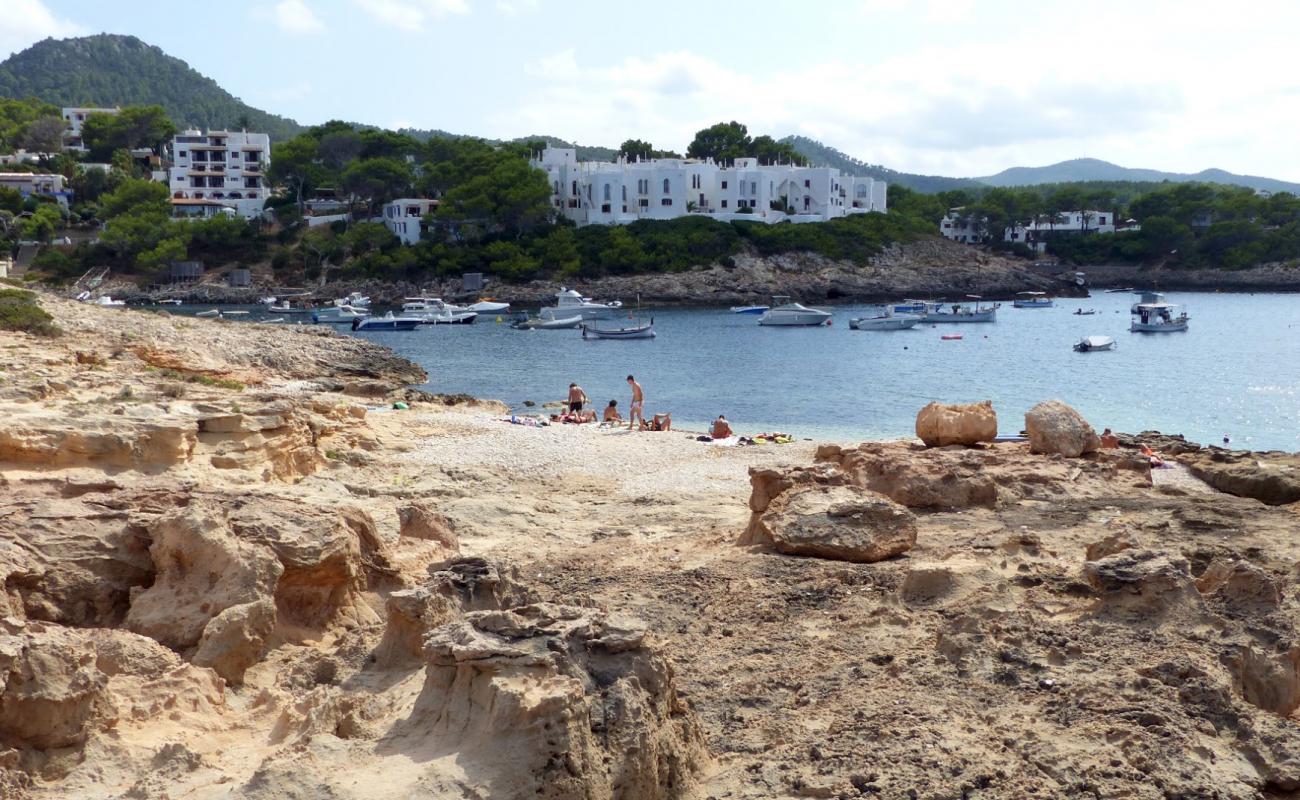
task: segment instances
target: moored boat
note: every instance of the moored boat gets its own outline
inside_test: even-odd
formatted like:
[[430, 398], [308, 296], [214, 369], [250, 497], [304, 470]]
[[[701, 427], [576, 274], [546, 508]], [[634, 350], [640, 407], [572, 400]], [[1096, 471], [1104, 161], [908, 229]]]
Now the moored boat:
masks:
[[357, 331], [389, 330], [406, 331], [413, 330], [423, 321], [419, 318], [413, 317], [398, 317], [390, 312], [381, 317], [354, 318], [351, 325], [352, 330]]
[[1189, 316], [1181, 306], [1162, 302], [1141, 303], [1133, 305], [1130, 332], [1180, 332], [1188, 330]]
[[765, 326], [796, 326], [809, 327], [827, 324], [831, 320], [832, 314], [825, 310], [807, 307], [797, 302], [790, 302], [789, 296], [775, 296], [773, 299], [774, 305], [759, 317], [758, 324]]
[[936, 303], [929, 304], [921, 321], [933, 323], [988, 323], [995, 322], [998, 304], [983, 305], [981, 297], [973, 296], [968, 296], [976, 302]]
[[499, 302], [483, 299], [468, 306], [467, 310], [480, 314], [491, 314], [504, 313], [510, 310], [510, 303]]
[[197, 317], [206, 318], [220, 317], [222, 312], [218, 309], [209, 309], [196, 314]]
[[568, 318], [550, 319], [545, 319], [537, 317], [518, 319], [511, 324], [512, 328], [519, 330], [551, 330], [576, 329], [582, 325], [583, 319], [579, 314]]
[[924, 315], [929, 304], [926, 300], [906, 299], [905, 300], [892, 306], [892, 312], [903, 314]]
[[849, 320], [849, 329], [867, 331], [896, 330], [910, 329], [922, 321], [919, 316], [911, 314], [895, 314], [893, 308], [886, 306], [873, 316], [861, 317]]
[[621, 310], [622, 304], [618, 301], [603, 303], [595, 302], [574, 290], [562, 287], [556, 294], [556, 305], [551, 307], [542, 307], [538, 315], [545, 319], [566, 319], [579, 314], [583, 320], [604, 319], [611, 318]]
[[1013, 308], [1026, 309], [1048, 308], [1053, 306], [1053, 299], [1043, 292], [1035, 291], [1018, 292], [1018, 296], [1013, 300]]
[[748, 305], [746, 306], [734, 306], [729, 309], [733, 314], [761, 314], [769, 310], [770, 306], [766, 305]]
[[638, 323], [634, 321], [629, 321], [631, 324], [616, 328], [606, 327], [600, 327], [593, 324], [582, 323], [582, 338], [587, 339], [644, 339], [655, 338], [656, 334], [653, 327], [653, 318], [647, 323]]
[[1099, 335], [1085, 336], [1078, 342], [1074, 344], [1073, 349], [1076, 352], [1087, 352], [1113, 350], [1116, 344], [1112, 337]]

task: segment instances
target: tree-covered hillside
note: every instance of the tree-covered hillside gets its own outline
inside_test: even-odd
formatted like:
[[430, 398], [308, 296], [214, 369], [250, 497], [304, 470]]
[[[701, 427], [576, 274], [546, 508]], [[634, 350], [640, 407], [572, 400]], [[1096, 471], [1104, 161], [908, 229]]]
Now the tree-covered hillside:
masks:
[[0, 97], [13, 98], [37, 97], [56, 106], [92, 106], [161, 105], [176, 124], [204, 129], [231, 129], [246, 126], [251, 130], [267, 132], [276, 140], [292, 137], [302, 129], [295, 121], [251, 107], [181, 61], [131, 36], [105, 34], [60, 40], [46, 39], [0, 63]]
[[884, 181], [891, 185], [900, 185], [919, 192], [933, 193], [958, 189], [970, 189], [980, 186], [979, 182], [971, 179], [904, 173], [878, 165], [871, 165], [815, 140], [801, 136], [787, 136], [778, 141], [791, 146], [814, 166], [828, 166], [838, 168], [842, 174], [865, 176]]
[[1150, 169], [1128, 168], [1094, 158], [1079, 158], [1041, 167], [1013, 167], [991, 176], [979, 178], [979, 182], [993, 186], [1005, 187], [1092, 181], [1158, 182], [1179, 183], [1211, 183], [1237, 186], [1272, 192], [1300, 193], [1300, 184], [1265, 177], [1235, 174], [1219, 169], [1209, 169], [1196, 173], [1176, 173]]

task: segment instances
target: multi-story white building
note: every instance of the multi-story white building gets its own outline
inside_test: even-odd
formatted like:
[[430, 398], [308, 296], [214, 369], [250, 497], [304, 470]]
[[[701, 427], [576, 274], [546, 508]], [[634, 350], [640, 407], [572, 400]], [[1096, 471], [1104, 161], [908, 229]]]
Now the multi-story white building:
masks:
[[750, 219], [767, 223], [823, 221], [852, 214], [886, 210], [886, 184], [867, 177], [841, 176], [837, 168], [784, 165], [760, 165], [755, 158], [742, 158], [725, 167], [707, 159], [672, 158], [607, 162], [578, 162], [575, 149], [549, 147], [531, 160], [533, 166], [546, 172], [557, 213], [579, 224], [625, 224], [641, 219], [669, 219], [693, 212], [719, 219]]
[[[1081, 210], [1058, 213], [1054, 215], [1041, 215], [1031, 220], [1019, 222], [1003, 231], [1004, 242], [1023, 243], [1040, 252], [1045, 250], [1047, 240], [1055, 236], [1114, 233], [1117, 229], [1117, 223], [1113, 213], [1095, 210]], [[952, 208], [939, 223], [940, 233], [945, 238], [964, 243], [979, 243], [987, 237], [987, 218], [978, 218], [966, 212], [964, 207]], [[1125, 229], [1125, 223], [1119, 223], [1118, 228]]]
[[72, 191], [65, 188], [65, 178], [60, 174], [44, 174], [21, 172], [0, 172], [0, 187], [17, 191], [24, 197], [36, 195], [51, 197], [62, 206], [67, 207], [72, 199]]
[[174, 137], [172, 144], [172, 166], [169, 171], [168, 180], [174, 206], [191, 205], [180, 201], [204, 200], [218, 202], [232, 209], [240, 216], [251, 219], [260, 215], [269, 192], [264, 172], [270, 163], [270, 142], [268, 134], [233, 131], [211, 131], [203, 134], [196, 130], [189, 130]]
[[62, 117], [65, 123], [65, 130], [63, 136], [63, 149], [83, 152], [87, 150], [82, 140], [82, 129], [87, 117], [95, 113], [116, 115], [121, 112], [119, 108], [75, 107], [77, 108], [62, 108]]
[[963, 243], [975, 243], [981, 240], [981, 225], [985, 220], [975, 218], [965, 212], [965, 207], [957, 207], [951, 209], [940, 222], [940, 233], [944, 238]]
[[414, 244], [421, 239], [424, 218], [437, 210], [440, 201], [433, 199], [411, 198], [402, 198], [383, 205], [382, 220], [386, 227], [406, 245]]

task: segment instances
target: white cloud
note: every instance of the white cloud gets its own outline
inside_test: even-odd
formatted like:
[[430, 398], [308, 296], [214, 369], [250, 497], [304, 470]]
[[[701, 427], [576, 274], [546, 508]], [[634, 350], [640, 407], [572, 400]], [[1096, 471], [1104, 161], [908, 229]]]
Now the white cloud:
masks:
[[498, 12], [504, 16], [513, 17], [532, 10], [536, 9], [538, 4], [537, 0], [497, 0], [495, 6]]
[[454, 15], [465, 15], [471, 11], [466, 0], [353, 0], [356, 5], [380, 23], [411, 32], [423, 31], [428, 20]]
[[1, 0], [0, 5], [0, 19], [4, 20], [0, 27], [0, 57], [5, 57], [47, 37], [66, 37], [83, 35], [88, 32], [85, 28], [71, 21], [57, 18], [40, 0]]
[[325, 26], [304, 0], [282, 0], [272, 9], [272, 18], [279, 29], [292, 35], [307, 35], [325, 32]]

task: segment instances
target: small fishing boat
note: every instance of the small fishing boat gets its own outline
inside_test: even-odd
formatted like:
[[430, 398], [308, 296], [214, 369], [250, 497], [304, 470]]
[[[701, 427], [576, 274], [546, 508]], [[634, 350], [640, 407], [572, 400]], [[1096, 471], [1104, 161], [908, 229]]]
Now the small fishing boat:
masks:
[[350, 324], [353, 320], [370, 316], [367, 309], [358, 310], [346, 305], [341, 307], [331, 307], [311, 310], [311, 318], [313, 323], [340, 324]]
[[222, 316], [227, 317], [247, 316], [250, 312], [246, 310], [227, 310], [222, 312]]
[[893, 305], [892, 310], [896, 313], [904, 314], [925, 315], [929, 304], [927, 301], [914, 299], [906, 299], [901, 303]]
[[1032, 291], [1019, 292], [1018, 295], [1013, 301], [1013, 308], [1026, 309], [1048, 308], [1053, 306], [1053, 299], [1044, 292]]
[[219, 309], [209, 309], [196, 314], [197, 317], [208, 318], [220, 317], [222, 313]]
[[583, 322], [583, 317], [578, 315], [566, 318], [554, 319], [545, 319], [538, 317], [519, 319], [512, 323], [511, 327], [518, 330], [550, 330], [573, 329], [579, 328]]
[[769, 305], [748, 305], [746, 306], [734, 306], [730, 308], [731, 313], [738, 314], [761, 314], [769, 310]]
[[851, 319], [849, 323], [850, 329], [867, 331], [896, 330], [910, 329], [921, 321], [920, 316], [908, 314], [895, 314], [893, 308], [885, 307], [873, 316]]
[[1096, 309], [1086, 309], [1079, 308], [1072, 314], [1075, 315], [1083, 316], [1090, 315], [1095, 315], [1099, 313]]
[[1133, 306], [1130, 332], [1156, 333], [1163, 332], [1180, 332], [1188, 330], [1189, 316], [1181, 306], [1162, 302], [1155, 303], [1140, 303]]
[[584, 323], [581, 326], [583, 339], [644, 339], [655, 338], [656, 334], [653, 328], [653, 318], [648, 322], [641, 325], [630, 319], [631, 324], [616, 328], [604, 328]]
[[991, 323], [996, 321], [997, 304], [983, 305], [982, 298], [972, 295], [968, 295], [975, 303], [960, 302], [956, 303], [929, 303], [921, 321], [933, 323]]
[[963, 334], [943, 334], [940, 338], [945, 341], [960, 340], [964, 338]]
[[830, 321], [832, 316], [830, 312], [820, 309], [810, 308], [796, 302], [790, 302], [789, 296], [773, 296], [774, 305], [759, 317], [758, 324], [764, 326], [799, 326], [808, 327], [824, 325]]
[[[317, 313], [317, 309], [298, 307], [292, 307], [289, 302], [287, 300], [276, 303], [269, 304], [265, 310], [270, 313], [289, 314], [304, 314], [302, 315]], [[320, 309], [323, 311], [329, 309]]]
[[423, 319], [412, 317], [395, 317], [391, 311], [381, 317], [369, 317], [353, 319], [351, 326], [353, 331], [367, 331], [384, 330], [407, 331], [413, 330], [422, 323]]
[[1116, 345], [1114, 338], [1107, 336], [1096, 335], [1092, 336], [1086, 336], [1072, 346], [1074, 351], [1083, 353], [1097, 351], [1114, 350]]

